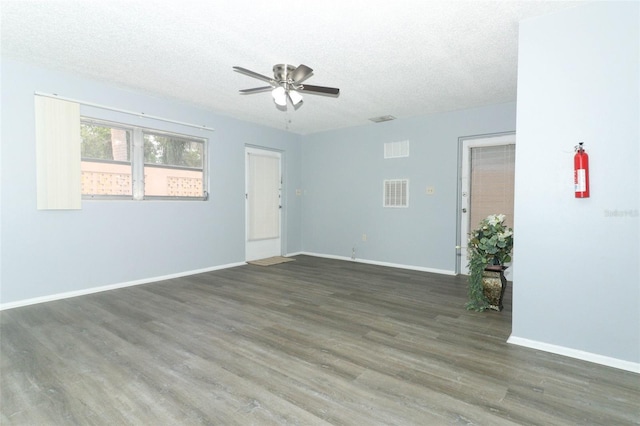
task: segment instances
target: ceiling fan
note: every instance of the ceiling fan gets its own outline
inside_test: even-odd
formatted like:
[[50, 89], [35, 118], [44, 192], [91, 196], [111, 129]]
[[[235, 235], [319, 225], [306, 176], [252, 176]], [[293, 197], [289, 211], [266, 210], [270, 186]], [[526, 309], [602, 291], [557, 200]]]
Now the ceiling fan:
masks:
[[300, 107], [303, 99], [301, 93], [306, 93], [338, 97], [340, 89], [328, 87], [303, 84], [303, 82], [311, 76], [314, 71], [309, 67], [302, 64], [297, 67], [286, 64], [275, 64], [273, 68], [274, 77], [272, 78], [238, 66], [234, 66], [233, 69], [238, 72], [246, 75], [270, 83], [266, 86], [240, 90], [240, 94], [250, 94], [268, 91], [271, 91], [274, 101], [278, 106], [287, 108], [287, 99], [294, 107]]

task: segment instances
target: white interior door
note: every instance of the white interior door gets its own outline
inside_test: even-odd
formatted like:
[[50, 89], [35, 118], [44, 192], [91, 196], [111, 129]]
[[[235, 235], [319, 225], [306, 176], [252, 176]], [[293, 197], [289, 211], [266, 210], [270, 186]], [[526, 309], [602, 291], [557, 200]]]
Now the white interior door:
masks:
[[281, 168], [281, 156], [279, 152], [250, 148], [245, 148], [246, 162], [246, 211], [246, 260], [248, 261], [281, 255], [281, 191], [282, 187]]
[[[461, 170], [460, 231], [458, 266], [458, 271], [463, 274], [468, 274], [468, 261], [466, 247], [469, 232], [484, 218], [490, 214], [507, 214], [507, 225], [513, 227], [513, 180], [515, 165], [515, 132], [496, 136], [464, 139], [461, 145], [462, 155]], [[513, 269], [513, 261], [505, 273], [507, 279], [511, 280]], [[498, 156], [498, 161], [492, 161], [491, 157]], [[476, 164], [475, 172], [472, 162]], [[483, 154], [487, 161], [482, 158]]]

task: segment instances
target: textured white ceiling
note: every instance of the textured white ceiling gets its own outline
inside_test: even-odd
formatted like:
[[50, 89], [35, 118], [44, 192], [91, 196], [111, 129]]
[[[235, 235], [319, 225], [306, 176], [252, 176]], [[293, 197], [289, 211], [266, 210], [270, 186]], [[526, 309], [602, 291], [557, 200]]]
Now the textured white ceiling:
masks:
[[[370, 123], [369, 118], [388, 114], [400, 118], [516, 100], [518, 24], [522, 19], [575, 6], [580, 2], [547, 1], [316, 0], [278, 1], [244, 0], [198, 1], [3, 1], [1, 5], [2, 56], [71, 72], [160, 96], [187, 101], [225, 115], [303, 134]], [[304, 104], [299, 110], [278, 111], [269, 92], [241, 96], [237, 90], [266, 85], [262, 81], [234, 72], [231, 66], [240, 66], [271, 77], [273, 65], [278, 63], [306, 64], [315, 70], [308, 84], [341, 88], [339, 98], [305, 95]]]

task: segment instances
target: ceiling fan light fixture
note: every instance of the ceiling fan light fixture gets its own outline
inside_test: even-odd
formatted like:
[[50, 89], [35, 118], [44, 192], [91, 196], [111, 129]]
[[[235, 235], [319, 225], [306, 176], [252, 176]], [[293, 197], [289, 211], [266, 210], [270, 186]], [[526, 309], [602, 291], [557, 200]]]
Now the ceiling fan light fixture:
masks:
[[301, 94], [294, 90], [290, 90], [289, 92], [288, 90], [289, 97], [291, 101], [291, 103], [295, 106], [302, 102], [303, 98]]
[[286, 93], [284, 88], [280, 86], [276, 88], [272, 91], [272, 95], [275, 103], [280, 106], [286, 106]]

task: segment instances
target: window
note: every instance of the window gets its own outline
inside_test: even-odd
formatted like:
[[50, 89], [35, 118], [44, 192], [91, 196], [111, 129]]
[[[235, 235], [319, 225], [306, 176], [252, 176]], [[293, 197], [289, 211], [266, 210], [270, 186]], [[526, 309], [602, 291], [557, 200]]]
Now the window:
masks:
[[383, 203], [384, 207], [408, 207], [408, 201], [409, 193], [408, 191], [409, 183], [408, 179], [396, 179], [392, 180], [384, 180], [384, 194]]
[[151, 198], [174, 199], [206, 199], [206, 140], [188, 136], [137, 127], [130, 127], [112, 123], [83, 119], [81, 123], [82, 193], [85, 198], [100, 198], [147, 199]]
[[204, 141], [174, 135], [148, 132], [144, 132], [144, 191], [144, 196], [197, 197], [202, 197], [204, 180], [203, 176], [204, 146]]
[[485, 146], [471, 147], [470, 203], [470, 224], [472, 228], [488, 215], [497, 213], [506, 214], [506, 225], [513, 228], [514, 194], [515, 166], [515, 144], [507, 145]]
[[132, 196], [131, 131], [123, 128], [83, 121], [81, 125], [81, 181], [82, 195], [97, 196]]

